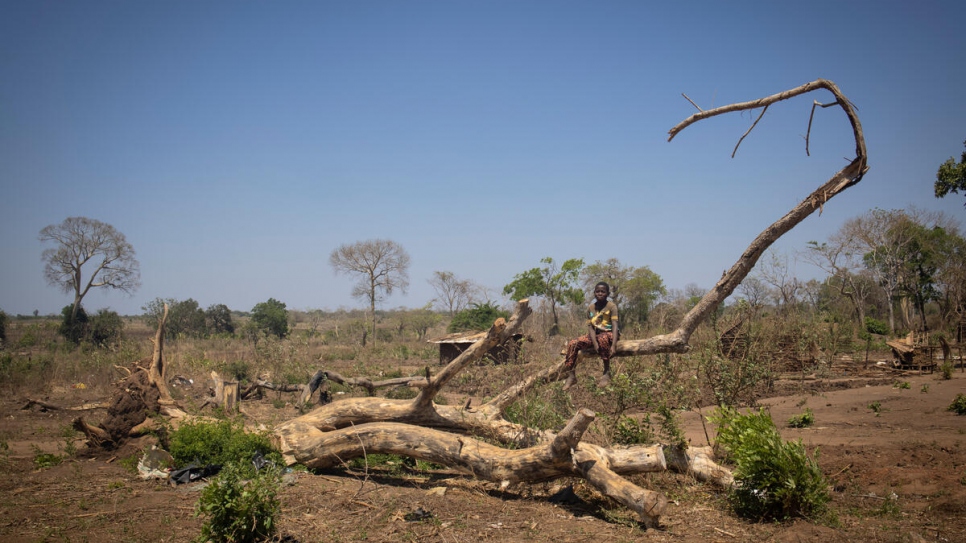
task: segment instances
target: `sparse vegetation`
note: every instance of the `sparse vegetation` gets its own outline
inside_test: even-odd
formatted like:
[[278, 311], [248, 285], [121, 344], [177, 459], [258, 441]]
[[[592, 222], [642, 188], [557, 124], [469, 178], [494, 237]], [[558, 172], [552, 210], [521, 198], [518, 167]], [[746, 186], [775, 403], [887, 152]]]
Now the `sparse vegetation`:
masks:
[[803, 428], [810, 427], [814, 422], [814, 414], [810, 408], [806, 408], [803, 413], [791, 417], [788, 421], [788, 426], [792, 428]]
[[218, 543], [244, 543], [264, 540], [276, 533], [281, 512], [281, 505], [278, 495], [281, 477], [277, 468], [267, 467], [252, 475], [235, 462], [225, 466], [219, 474], [202, 491], [196, 509], [196, 516], [206, 517], [198, 541]]
[[808, 456], [801, 441], [787, 442], [782, 439], [770, 416], [763, 410], [743, 415], [732, 409], [724, 408], [717, 411], [713, 419], [718, 426], [718, 443], [736, 467], [734, 473], [736, 484], [729, 494], [729, 500], [737, 514], [754, 520], [783, 519], [794, 517], [817, 518], [823, 514], [830, 499], [827, 483], [817, 463]]
[[260, 452], [267, 458], [280, 465], [282, 461], [280, 453], [273, 447], [267, 434], [246, 431], [241, 423], [231, 420], [223, 420], [217, 422], [189, 421], [170, 433], [170, 452], [175, 461], [177, 467], [184, 467], [192, 463], [199, 465], [212, 464], [226, 466], [232, 464], [239, 464], [242, 474], [249, 475], [254, 471], [251, 462], [256, 453]]
[[959, 393], [949, 407], [948, 410], [954, 412], [958, 415], [966, 415], [966, 394]]

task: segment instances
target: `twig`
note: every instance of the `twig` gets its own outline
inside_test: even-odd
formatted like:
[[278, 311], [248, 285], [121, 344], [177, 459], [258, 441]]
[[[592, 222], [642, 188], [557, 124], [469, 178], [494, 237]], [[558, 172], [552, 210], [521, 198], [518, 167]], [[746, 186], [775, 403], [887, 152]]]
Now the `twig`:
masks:
[[682, 96], [690, 102], [699, 112], [703, 111], [705, 111], [701, 108], [692, 100], [684, 93], [682, 93]]
[[805, 139], [806, 141], [806, 146], [805, 148], [807, 156], [810, 156], [809, 147], [810, 137], [810, 133], [815, 110], [816, 106], [824, 108], [830, 107], [836, 105], [840, 103], [839, 101], [827, 104], [823, 104], [817, 101], [813, 101], [811, 112], [809, 118], [807, 131]]
[[738, 537], [734, 534], [718, 528], [714, 527], [713, 529], [718, 532], [725, 535], [729, 536], [733, 538], [737, 538]]
[[737, 143], [732, 153], [731, 157], [734, 158], [738, 149], [738, 148], [747, 135], [752, 131], [761, 119], [767, 110], [769, 106], [767, 104], [762, 110], [759, 116], [749, 128], [741, 137]]

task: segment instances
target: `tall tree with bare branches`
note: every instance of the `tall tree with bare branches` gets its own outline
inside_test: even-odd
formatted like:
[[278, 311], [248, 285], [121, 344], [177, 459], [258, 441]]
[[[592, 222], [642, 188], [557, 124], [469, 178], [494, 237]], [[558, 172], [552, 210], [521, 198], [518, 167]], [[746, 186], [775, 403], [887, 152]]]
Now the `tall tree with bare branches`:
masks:
[[373, 340], [375, 344], [375, 310], [376, 304], [392, 294], [397, 289], [405, 293], [409, 284], [408, 270], [410, 262], [410, 257], [403, 247], [394, 241], [383, 239], [373, 239], [341, 245], [330, 254], [330, 263], [336, 274], [344, 273], [359, 278], [352, 291], [353, 297], [364, 299], [369, 302]]
[[[84, 217], [69, 217], [59, 224], [48, 225], [40, 231], [39, 240], [44, 243], [52, 242], [56, 245], [43, 250], [44, 277], [50, 285], [58, 287], [68, 293], [74, 293], [71, 321], [76, 319], [82, 300], [92, 288], [104, 287], [132, 294], [140, 285], [140, 272], [134, 249], [123, 234], [110, 225], [97, 220]], [[85, 278], [83, 273], [84, 269], [93, 271]]]

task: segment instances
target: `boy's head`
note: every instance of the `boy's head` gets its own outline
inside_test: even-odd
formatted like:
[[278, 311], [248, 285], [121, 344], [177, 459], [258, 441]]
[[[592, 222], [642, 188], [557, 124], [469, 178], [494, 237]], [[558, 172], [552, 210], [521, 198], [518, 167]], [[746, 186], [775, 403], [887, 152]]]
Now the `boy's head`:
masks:
[[594, 290], [594, 297], [598, 300], [606, 300], [610, 293], [610, 289], [609, 285], [605, 282], [600, 282], [595, 285]]

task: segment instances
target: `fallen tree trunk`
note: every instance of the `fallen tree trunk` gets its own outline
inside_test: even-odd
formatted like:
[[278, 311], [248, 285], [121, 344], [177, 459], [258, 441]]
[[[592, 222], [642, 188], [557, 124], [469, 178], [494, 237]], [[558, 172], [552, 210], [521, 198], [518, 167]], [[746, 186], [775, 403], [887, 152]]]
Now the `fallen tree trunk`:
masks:
[[[563, 476], [581, 476], [601, 492], [637, 512], [646, 525], [655, 525], [668, 501], [662, 494], [637, 487], [620, 475], [671, 468], [726, 487], [733, 483], [732, 474], [712, 461], [709, 449], [671, 447], [610, 449], [579, 442], [595, 414], [581, 409], [561, 433], [527, 428], [505, 420], [503, 414], [507, 407], [533, 387], [563, 378], [566, 368], [563, 360], [518, 382], [476, 409], [433, 405], [432, 399], [451, 378], [513, 332], [530, 313], [527, 301], [521, 300], [508, 323], [499, 318], [487, 334], [432, 378], [428, 373], [417, 397], [411, 401], [370, 398], [352, 398], [326, 405], [277, 427], [275, 433], [286, 462], [316, 467], [334, 466], [353, 458], [376, 452], [399, 454], [453, 466], [481, 478], [506, 484], [515, 481], [534, 481]], [[819, 89], [828, 90], [850, 121], [856, 141], [856, 158], [753, 240], [737, 261], [684, 317], [678, 327], [670, 333], [643, 339], [623, 339], [616, 344], [618, 356], [689, 352], [689, 339], [698, 326], [731, 294], [751, 270], [764, 252], [779, 238], [827, 202], [832, 197], [860, 181], [868, 169], [864, 136], [851, 102], [829, 81], [817, 80], [800, 87], [751, 102], [734, 104], [694, 114], [671, 130], [669, 140], [692, 123], [724, 113], [762, 108], [762, 114], [773, 103]], [[491, 439], [517, 448], [504, 449], [465, 434]]]
[[[298, 445], [291, 460], [311, 468], [324, 468], [342, 465], [346, 460], [376, 453], [397, 454], [446, 465], [485, 480], [499, 483], [503, 486], [518, 482], [537, 482], [565, 476], [576, 476], [585, 478], [602, 493], [613, 498], [638, 513], [645, 524], [654, 525], [668, 503], [661, 493], [642, 489], [620, 476], [619, 472], [663, 471], [666, 467], [662, 447], [650, 446], [645, 454], [611, 456], [606, 449], [580, 444], [579, 439], [594, 418], [593, 413], [582, 409], [566, 428], [550, 442], [523, 449], [504, 449], [476, 439], [414, 425], [389, 422], [371, 423], [325, 432], [304, 423], [293, 427], [290, 437], [297, 436]], [[619, 460], [633, 459], [633, 466], [612, 462], [615, 458]]]

